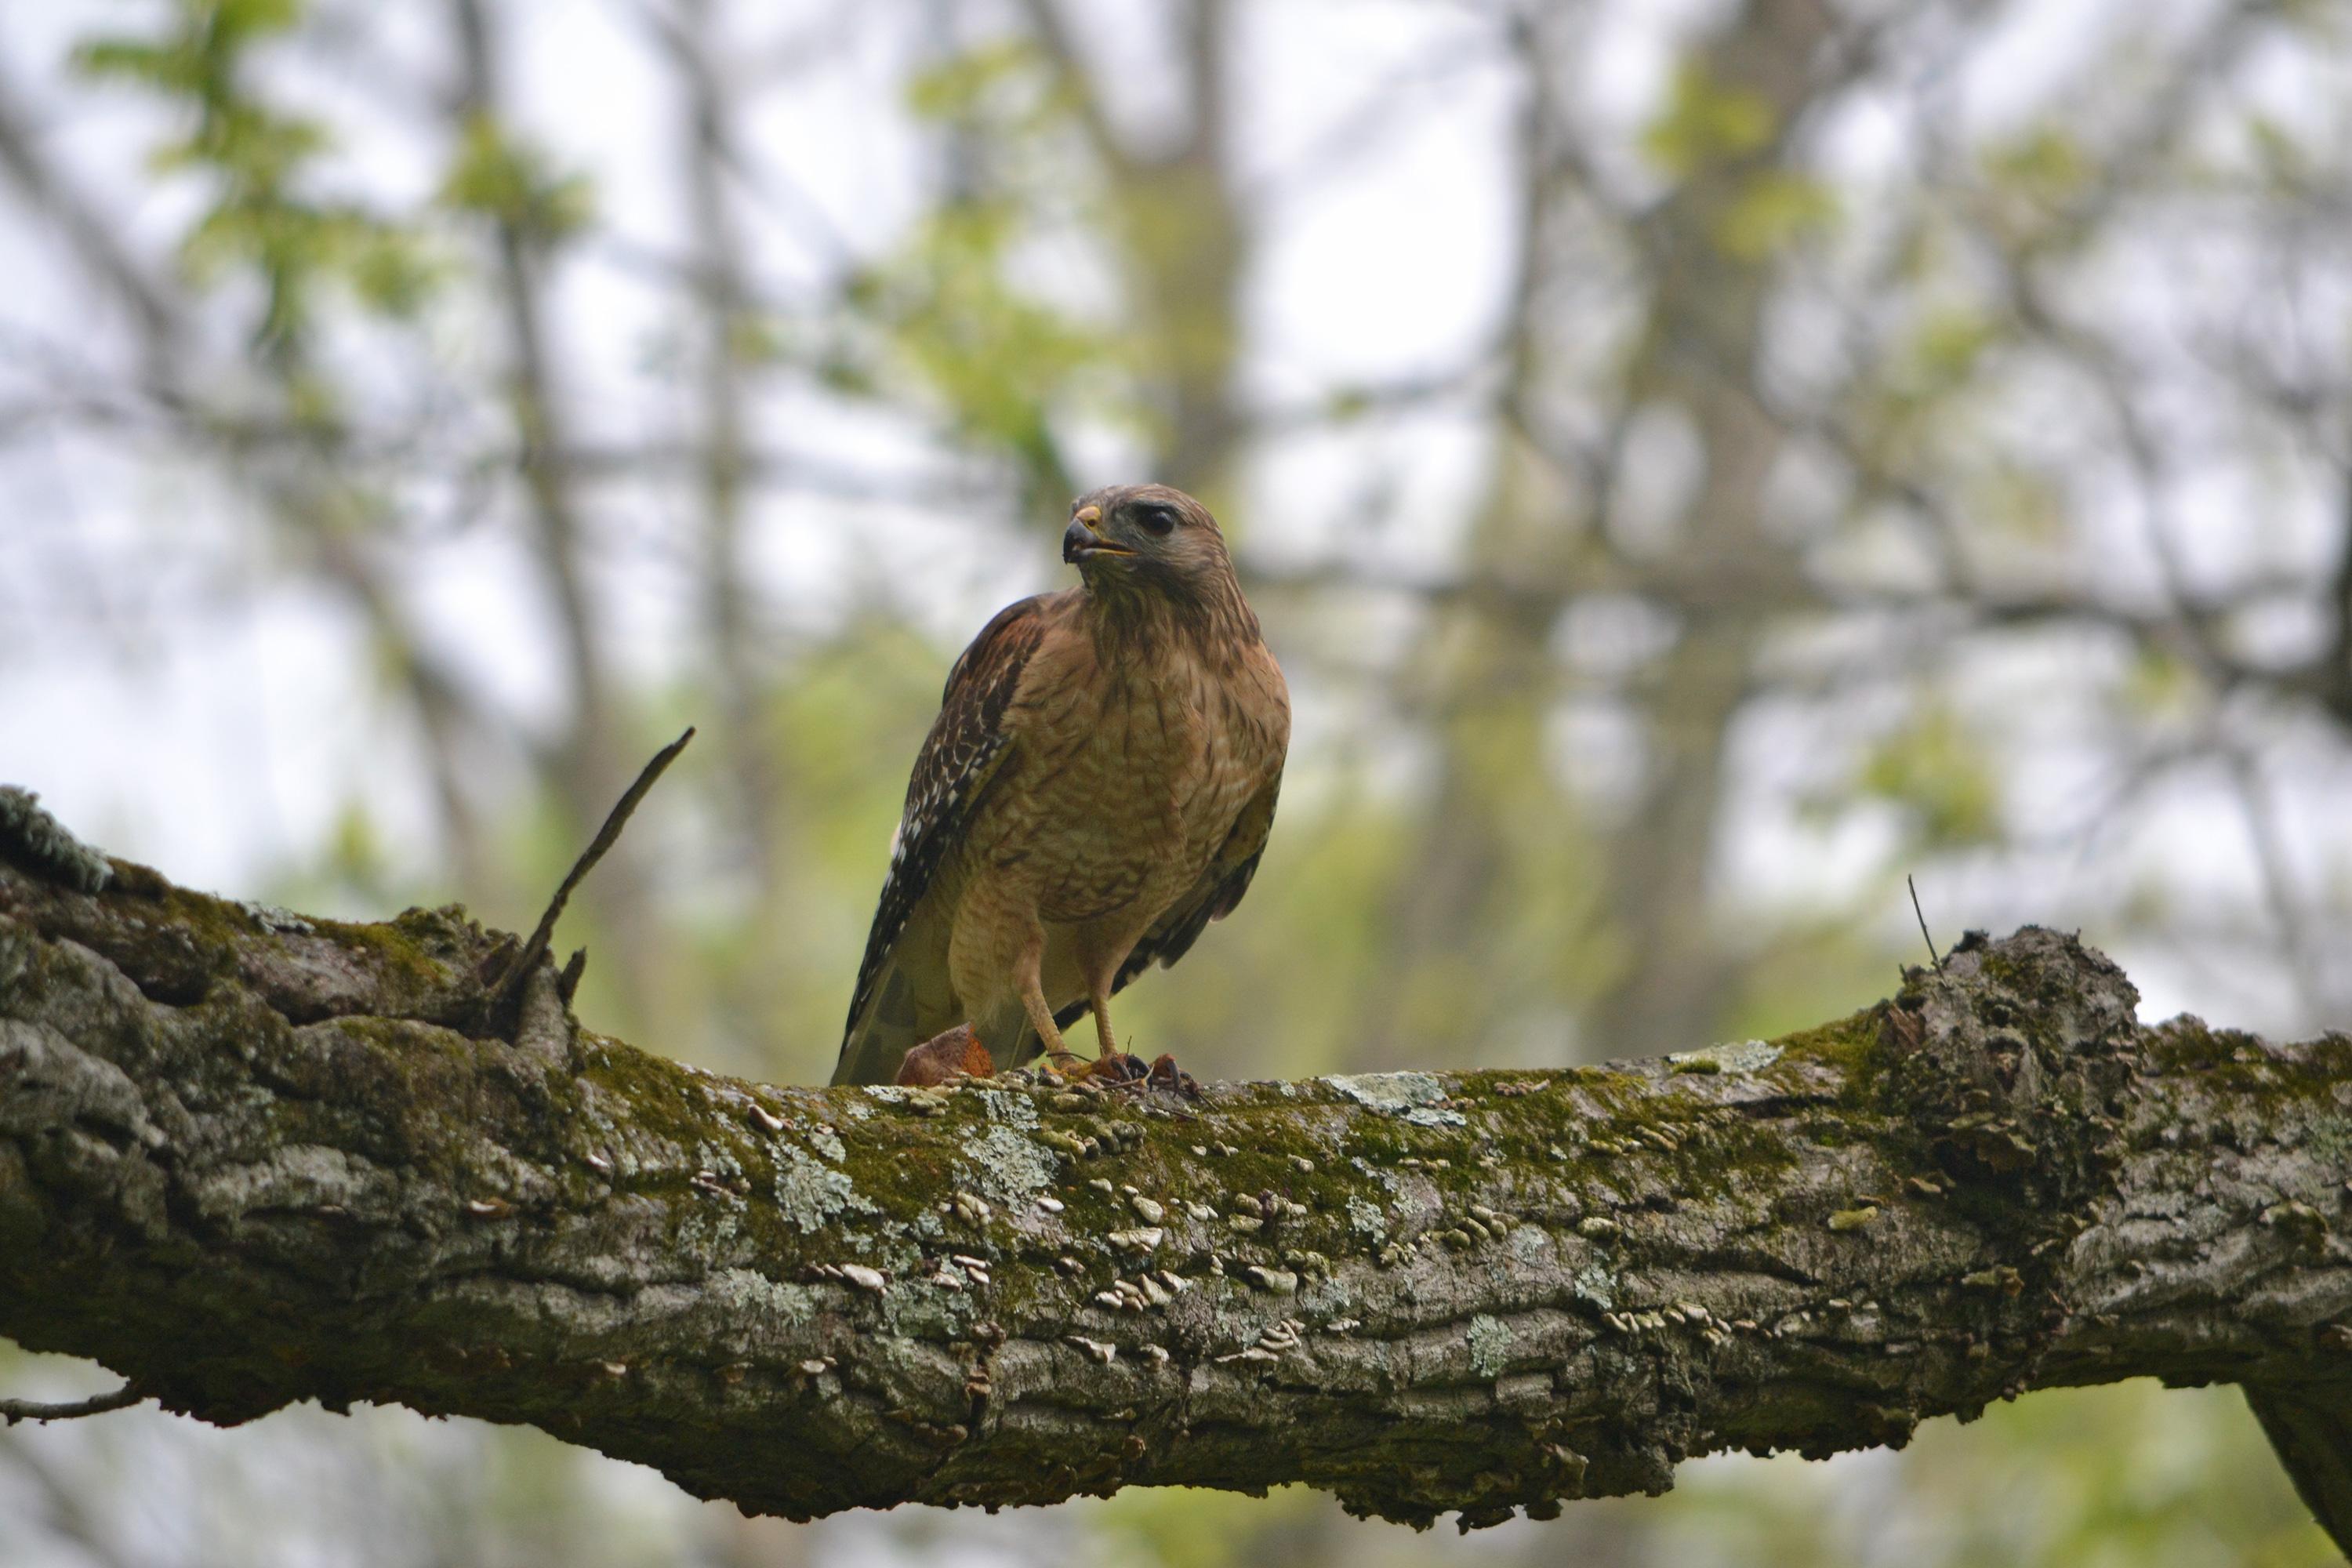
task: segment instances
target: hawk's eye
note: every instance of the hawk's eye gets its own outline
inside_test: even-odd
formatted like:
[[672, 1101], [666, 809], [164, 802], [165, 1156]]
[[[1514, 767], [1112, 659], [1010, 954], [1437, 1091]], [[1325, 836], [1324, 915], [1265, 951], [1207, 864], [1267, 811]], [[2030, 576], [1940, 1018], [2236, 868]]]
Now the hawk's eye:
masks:
[[1134, 514], [1138, 521], [1152, 534], [1164, 536], [1171, 531], [1178, 520], [1174, 508], [1163, 502], [1149, 502], [1137, 507]]

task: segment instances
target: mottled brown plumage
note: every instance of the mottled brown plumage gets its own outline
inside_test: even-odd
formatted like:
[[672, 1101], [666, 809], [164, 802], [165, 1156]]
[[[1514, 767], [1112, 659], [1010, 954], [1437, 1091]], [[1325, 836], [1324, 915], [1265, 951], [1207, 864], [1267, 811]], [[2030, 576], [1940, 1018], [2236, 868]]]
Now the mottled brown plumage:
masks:
[[1091, 1008], [1103, 1051], [1115, 1050], [1108, 999], [1151, 963], [1173, 964], [1210, 921], [1229, 913], [1245, 892], [1270, 828], [1290, 728], [1286, 685], [1236, 583], [1220, 531], [1204, 507], [1174, 489], [1150, 485], [1098, 489], [1075, 502], [1064, 555], [1080, 567], [1080, 586], [1021, 601], [998, 614], [955, 663], [915, 770], [849, 1015], [835, 1082], [889, 1082], [908, 1049], [960, 1024], [969, 1024], [1000, 1067], [1064, 1047], [1059, 1031]]

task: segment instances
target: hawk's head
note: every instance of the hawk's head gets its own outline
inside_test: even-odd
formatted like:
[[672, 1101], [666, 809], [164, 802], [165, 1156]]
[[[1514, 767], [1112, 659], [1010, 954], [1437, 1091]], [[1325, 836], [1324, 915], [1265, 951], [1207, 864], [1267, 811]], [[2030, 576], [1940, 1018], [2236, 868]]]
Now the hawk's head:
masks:
[[1063, 540], [1063, 559], [1077, 565], [1090, 591], [1116, 599], [1136, 591], [1157, 591], [1182, 600], [1222, 597], [1234, 584], [1232, 565], [1221, 531], [1208, 510], [1191, 495], [1160, 484], [1105, 487], [1076, 499]]

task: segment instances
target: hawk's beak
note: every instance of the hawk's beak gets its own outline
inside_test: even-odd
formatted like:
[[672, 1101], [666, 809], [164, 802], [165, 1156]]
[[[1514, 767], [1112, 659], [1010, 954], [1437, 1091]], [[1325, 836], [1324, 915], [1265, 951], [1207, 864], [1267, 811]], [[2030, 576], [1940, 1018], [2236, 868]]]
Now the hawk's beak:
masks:
[[1082, 563], [1097, 554], [1125, 555], [1133, 554], [1131, 551], [1106, 540], [1093, 526], [1100, 521], [1100, 510], [1089, 505], [1075, 514], [1064, 535], [1062, 555], [1066, 563]]

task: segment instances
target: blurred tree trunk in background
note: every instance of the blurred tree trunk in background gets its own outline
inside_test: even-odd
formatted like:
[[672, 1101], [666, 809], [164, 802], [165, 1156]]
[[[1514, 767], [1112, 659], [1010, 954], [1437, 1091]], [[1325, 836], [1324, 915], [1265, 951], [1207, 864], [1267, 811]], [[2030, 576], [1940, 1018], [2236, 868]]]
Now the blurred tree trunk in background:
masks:
[[691, 239], [687, 264], [696, 401], [683, 433], [694, 458], [699, 517], [698, 601], [724, 781], [719, 832], [737, 860], [735, 874], [758, 890], [739, 939], [740, 960], [719, 966], [711, 976], [713, 1028], [731, 1037], [730, 1055], [757, 1060], [762, 1037], [782, 1014], [775, 966], [761, 960], [790, 939], [770, 890], [803, 876], [799, 847], [785, 840], [798, 816], [791, 779], [775, 754], [777, 723], [769, 685], [782, 663], [758, 605], [748, 546], [753, 477], [750, 413], [763, 363], [772, 353], [737, 207], [744, 186], [756, 178], [738, 103], [743, 73], [732, 59], [727, 19], [713, 0], [685, 0], [671, 13], [649, 6], [645, 19], [677, 77], [677, 122], [674, 132], [678, 186], [686, 195]]
[[1690, 67], [1696, 90], [1755, 117], [1752, 133], [1699, 153], [1676, 192], [1634, 228], [1653, 300], [1627, 389], [1628, 414], [1657, 403], [1680, 413], [1697, 438], [1699, 489], [1662, 553], [1641, 563], [1636, 576], [1658, 582], [1677, 636], [1646, 698], [1643, 777], [1630, 818], [1611, 835], [1605, 853], [1612, 955], [1618, 967], [1591, 1013], [1588, 1053], [1649, 1052], [1714, 1037], [1727, 1024], [1741, 975], [1712, 898], [1734, 725], [1751, 696], [1754, 670], [1777, 604], [1802, 584], [1797, 563], [1768, 535], [1762, 507], [1780, 445], [1755, 387], [1761, 374], [1770, 255], [1737, 245], [1736, 214], [1763, 183], [1786, 175], [1798, 128], [1823, 86], [1833, 17], [1823, 0], [1752, 0]]
[[[1422, 661], [1441, 746], [1438, 783], [1392, 916], [1401, 958], [1369, 1002], [1361, 1036], [1385, 1066], [1429, 1054], [1466, 1061], [1579, 968], [1563, 944], [1547, 951], [1516, 936], [1532, 877], [1598, 885], [1590, 913], [1605, 953], [1580, 1037], [1584, 1060], [1715, 1037], [1738, 994], [1738, 964], [1722, 939], [1711, 895], [1732, 730], [1750, 694], [1752, 665], [1797, 566], [1765, 532], [1759, 505], [1780, 445], [1750, 383], [1759, 374], [1770, 257], [1727, 244], [1732, 213], [1793, 153], [1790, 134], [1822, 82], [1820, 63], [1832, 18], [1818, 0], [1759, 0], [1739, 9], [1684, 68], [1687, 116], [1698, 123], [1678, 150], [1677, 189], [1648, 213], [1616, 210], [1558, 101], [1583, 31], [1552, 17], [1520, 26], [1522, 223], [1488, 489], [1465, 551], [1465, 569], [1514, 591], [1433, 616]], [[1614, 820], [1579, 847], [1578, 813], [1551, 761], [1561, 693], [1554, 649], [1562, 617], [1580, 595], [1611, 589], [1644, 595], [1673, 622], [1673, 647], [1627, 696], [1638, 733], [1639, 780]], [[1542, 426], [1564, 369], [1545, 302], [1568, 291], [1553, 269], [1587, 264], [1561, 230], [1605, 221], [1630, 249], [1646, 289], [1641, 321], [1588, 424], [1602, 431], [1601, 449], [1580, 474], [1548, 452]], [[1622, 538], [1609, 511], [1631, 422], [1664, 415], [1684, 421], [1694, 445], [1696, 492], [1658, 541]]]
[[[509, 42], [484, 0], [449, 0], [459, 75], [451, 100], [451, 142], [460, 149], [455, 175], [459, 200], [478, 214], [490, 232], [493, 296], [506, 334], [505, 384], [516, 454], [538, 563], [552, 602], [559, 661], [567, 679], [569, 708], [562, 732], [546, 751], [544, 761], [562, 839], [583, 847], [626, 783], [618, 707], [611, 693], [604, 610], [592, 601], [584, 507], [572, 458], [580, 447], [562, 376], [546, 295], [551, 252], [577, 221], [560, 208], [560, 191], [534, 182], [530, 154], [519, 141], [505, 98], [501, 53]], [[614, 1001], [623, 1018], [642, 1019], [656, 987], [659, 956], [651, 939], [654, 914], [634, 847], [625, 846], [587, 896], [597, 925], [611, 935], [609, 958], [618, 977]]]
[[1120, 121], [1134, 111], [1117, 76], [1089, 69], [1062, 0], [1024, 0], [1021, 9], [1070, 98], [1072, 116], [1094, 163], [1108, 240], [1125, 275], [1124, 300], [1134, 318], [1134, 355], [1146, 378], [1151, 477], [1195, 494], [1232, 516], [1234, 452], [1246, 432], [1234, 383], [1243, 337], [1241, 287], [1252, 268], [1251, 236], [1231, 157], [1232, 0], [1175, 0], [1167, 21], [1176, 47], [1164, 62], [1173, 76], [1174, 123], [1139, 132]]

